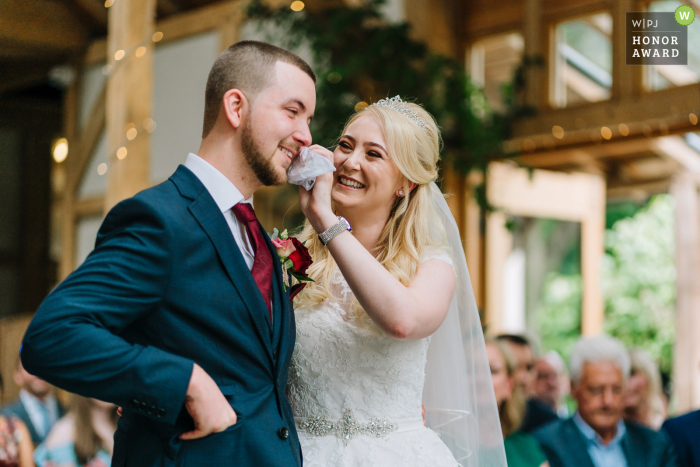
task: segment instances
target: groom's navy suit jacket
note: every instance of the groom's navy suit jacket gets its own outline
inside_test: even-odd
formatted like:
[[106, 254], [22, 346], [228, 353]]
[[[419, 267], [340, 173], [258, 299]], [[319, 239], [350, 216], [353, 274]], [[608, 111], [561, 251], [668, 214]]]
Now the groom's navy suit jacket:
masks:
[[[221, 212], [197, 176], [181, 165], [169, 180], [118, 204], [106, 217], [99, 232], [95, 249], [81, 266], [48, 296], [34, 317], [25, 336], [21, 356], [26, 370], [68, 391], [114, 403], [124, 408], [115, 437], [113, 467], [207, 466], [301, 466], [301, 453], [290, 405], [285, 395], [289, 365], [295, 340], [295, 324], [289, 293], [283, 290], [279, 258], [268, 238], [274, 264], [272, 299], [274, 315], [271, 328], [266, 305]], [[192, 420], [183, 405], [194, 362], [213, 378], [238, 415], [238, 422], [227, 430], [198, 440], [180, 441], [178, 435], [193, 428]]]

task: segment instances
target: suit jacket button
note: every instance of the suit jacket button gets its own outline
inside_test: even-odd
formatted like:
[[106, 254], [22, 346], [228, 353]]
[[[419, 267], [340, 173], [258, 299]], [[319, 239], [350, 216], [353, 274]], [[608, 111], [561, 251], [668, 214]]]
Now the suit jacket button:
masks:
[[281, 440], [285, 440], [288, 438], [289, 434], [289, 430], [285, 427], [281, 427], [278, 431], [278, 436]]

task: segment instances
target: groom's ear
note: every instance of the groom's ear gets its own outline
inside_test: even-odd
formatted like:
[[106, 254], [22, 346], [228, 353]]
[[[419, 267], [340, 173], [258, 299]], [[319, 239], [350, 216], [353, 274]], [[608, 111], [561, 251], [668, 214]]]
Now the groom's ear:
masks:
[[244, 109], [247, 111], [248, 102], [243, 92], [237, 89], [231, 89], [224, 94], [222, 109], [226, 118], [232, 127], [236, 129], [241, 125], [243, 116]]

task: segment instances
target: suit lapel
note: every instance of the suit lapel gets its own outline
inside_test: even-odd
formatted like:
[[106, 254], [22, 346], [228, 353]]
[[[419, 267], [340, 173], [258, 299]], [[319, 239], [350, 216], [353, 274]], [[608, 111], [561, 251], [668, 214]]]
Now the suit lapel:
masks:
[[190, 211], [207, 234], [214, 246], [232, 283], [251, 316], [261, 339], [265, 342], [270, 358], [272, 357], [270, 328], [267, 307], [241, 253], [221, 212], [205, 188], [189, 207]]
[[621, 441], [621, 446], [624, 454], [627, 461], [628, 466], [642, 466], [646, 465], [644, 457], [644, 452], [642, 449], [636, 448], [631, 444], [633, 444], [631, 438], [633, 435], [630, 430], [630, 426], [627, 424], [625, 424], [626, 432]]
[[277, 285], [273, 289], [274, 316], [275, 314], [273, 338], [273, 348], [278, 349], [279, 354], [276, 362], [285, 362], [288, 357], [289, 350], [294, 347], [288, 345], [285, 341], [293, 314], [291, 311], [291, 300], [289, 300], [289, 290], [284, 291], [283, 282], [283, 278], [280, 260], [275, 248], [268, 236], [265, 236], [268, 247], [271, 250], [273, 258], [273, 285]]
[[572, 418], [563, 423], [565, 429], [563, 434], [565, 443], [563, 448], [572, 461], [571, 465], [575, 465], [581, 467], [595, 467], [588, 451], [585, 439], [583, 435], [575, 424]]

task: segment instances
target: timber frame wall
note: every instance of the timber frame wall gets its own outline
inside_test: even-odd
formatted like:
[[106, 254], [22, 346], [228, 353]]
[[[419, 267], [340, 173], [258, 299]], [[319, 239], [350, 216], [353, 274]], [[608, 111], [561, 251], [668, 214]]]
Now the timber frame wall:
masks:
[[[699, 130], [697, 118], [700, 113], [700, 83], [654, 91], [644, 91], [642, 66], [625, 66], [625, 12], [644, 11], [649, 1], [631, 0], [504, 0], [496, 4], [487, 0], [471, 0], [467, 9], [466, 26], [460, 35], [461, 49], [466, 52], [475, 41], [500, 34], [520, 32], [524, 40], [524, 60], [543, 59], [544, 67], [532, 66], [526, 69], [525, 103], [537, 109], [537, 115], [518, 120], [513, 127], [513, 137], [504, 146], [518, 164], [530, 167], [551, 167], [575, 164], [582, 166], [582, 171], [599, 176], [605, 190], [605, 176], [598, 161], [599, 157], [615, 157], [647, 151], [654, 152], [678, 163], [675, 175], [637, 185], [618, 182], [607, 190], [608, 196], [625, 197], [643, 189], [646, 193], [671, 192], [676, 200], [677, 295], [676, 318], [677, 338], [674, 355], [674, 393], [679, 414], [700, 407], [700, 295], [700, 156], [679, 144], [677, 135]], [[553, 31], [558, 22], [601, 12], [609, 13], [613, 21], [612, 44], [612, 85], [610, 100], [556, 109], [550, 103], [550, 88], [552, 84]], [[457, 194], [451, 202], [464, 236], [465, 248], [479, 307], [485, 311], [484, 321], [498, 323], [498, 318], [490, 315], [499, 312], [496, 281], [503, 280], [493, 272], [509, 249], [507, 236], [497, 234], [503, 228], [495, 225], [494, 217], [504, 217], [499, 212], [487, 216], [479, 210], [470, 192], [481, 180], [473, 175], [463, 178], [448, 173], [444, 179], [448, 190]], [[585, 291], [581, 326], [586, 335], [602, 332], [603, 303], [597, 287], [592, 297]], [[589, 275], [602, 251], [602, 238], [592, 242], [600, 245], [582, 250], [583, 276]], [[610, 142], [592, 141], [591, 135], [599, 132], [604, 125], [614, 130]], [[487, 182], [506, 181], [502, 166], [494, 166], [496, 174], [489, 175]], [[567, 129], [566, 137], [558, 141], [551, 135], [554, 124]], [[592, 214], [591, 220], [602, 235], [604, 212]], [[628, 125], [630, 134], [622, 139], [618, 129], [620, 122]], [[576, 122], [585, 121], [585, 129]]]

